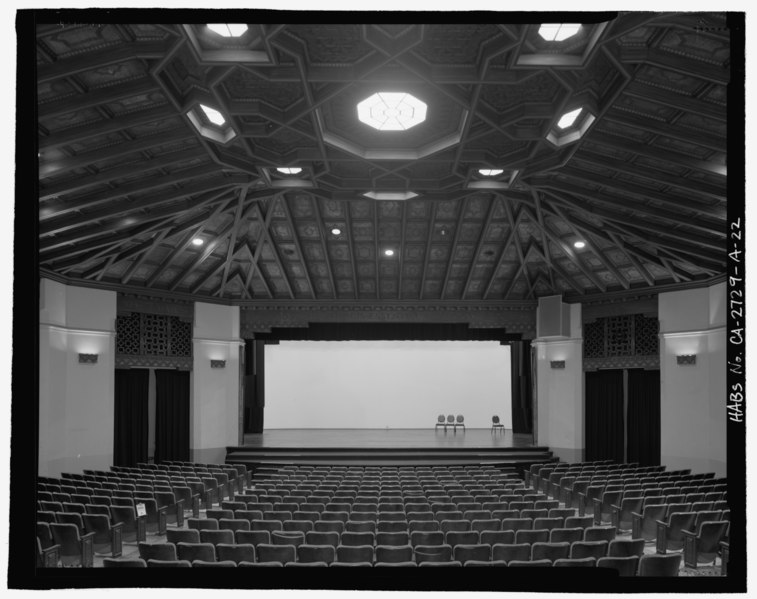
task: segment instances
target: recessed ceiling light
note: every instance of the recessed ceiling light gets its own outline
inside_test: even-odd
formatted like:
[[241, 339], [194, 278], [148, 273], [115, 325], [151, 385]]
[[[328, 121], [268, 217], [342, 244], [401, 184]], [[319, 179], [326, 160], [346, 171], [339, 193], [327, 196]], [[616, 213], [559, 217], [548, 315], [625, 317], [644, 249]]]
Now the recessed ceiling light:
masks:
[[395, 131], [406, 130], [424, 121], [426, 117], [427, 105], [410, 94], [402, 92], [378, 92], [367, 98], [357, 105], [358, 119], [362, 122], [381, 131]]
[[578, 240], [573, 244], [576, 249], [583, 249], [585, 246], [586, 245], [584, 241]]
[[478, 172], [483, 176], [497, 176], [503, 173], [503, 169], [479, 169]]
[[207, 27], [212, 31], [224, 37], [241, 37], [248, 29], [247, 24], [207, 24]]
[[225, 117], [217, 110], [202, 104], [200, 104], [200, 107], [205, 114], [209, 121], [214, 124], [220, 126], [224, 125], [226, 121]]
[[582, 110], [580, 106], [579, 108], [564, 114], [559, 120], [557, 124], [558, 128], [565, 129], [572, 126], [575, 122]]
[[292, 175], [296, 175], [302, 172], [303, 169], [298, 167], [280, 167], [276, 169], [277, 171], [283, 174]]
[[377, 200], [396, 200], [398, 201], [407, 200], [415, 197], [419, 195], [413, 191], [401, 192], [382, 192], [372, 191], [362, 194], [366, 197]]
[[192, 240], [192, 244], [196, 246], [200, 246], [203, 245], [204, 241], [203, 239], [199, 238], [195, 238]]
[[387, 249], [383, 251], [386, 256], [393, 256], [394, 254], [394, 250], [390, 249]]
[[545, 41], [563, 41], [576, 34], [581, 29], [581, 24], [561, 23], [554, 24], [542, 24], [539, 29], [539, 34]]
[[335, 227], [331, 229], [331, 234], [335, 236], [337, 236], [341, 234], [341, 229], [337, 228], [339, 227]]

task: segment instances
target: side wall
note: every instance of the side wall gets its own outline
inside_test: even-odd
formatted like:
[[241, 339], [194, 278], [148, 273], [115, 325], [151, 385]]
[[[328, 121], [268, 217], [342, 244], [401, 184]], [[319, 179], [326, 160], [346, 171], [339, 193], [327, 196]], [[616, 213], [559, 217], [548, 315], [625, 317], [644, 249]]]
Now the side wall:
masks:
[[[726, 343], [725, 282], [708, 288], [660, 294], [659, 299], [661, 370], [661, 445], [662, 461], [670, 469], [690, 468], [694, 472], [713, 471], [719, 476], [726, 476]], [[696, 354], [696, 364], [678, 366], [676, 356]]]
[[[196, 302], [195, 307], [193, 349], [193, 364], [191, 398], [191, 428], [190, 444], [193, 460], [208, 463], [219, 463], [225, 460], [226, 446], [239, 444], [239, 418], [240, 386], [239, 382], [240, 360], [240, 348], [245, 343], [239, 337], [239, 307], [226, 306]], [[225, 368], [211, 368], [210, 360], [226, 360]]]
[[[79, 472], [83, 469], [106, 469], [112, 464], [113, 442], [116, 292], [72, 287], [42, 278], [40, 285], [39, 360], [39, 447], [38, 474], [44, 476], [59, 476], [61, 472]], [[98, 354], [97, 364], [79, 364], [78, 353]]]
[[[561, 460], [571, 462], [582, 460], [584, 445], [584, 418], [582, 349], [583, 345], [581, 321], [581, 304], [570, 304], [570, 337], [544, 337], [535, 339], [532, 344], [536, 352], [536, 382], [537, 444], [548, 446]], [[564, 369], [552, 369], [550, 361], [565, 361]]]

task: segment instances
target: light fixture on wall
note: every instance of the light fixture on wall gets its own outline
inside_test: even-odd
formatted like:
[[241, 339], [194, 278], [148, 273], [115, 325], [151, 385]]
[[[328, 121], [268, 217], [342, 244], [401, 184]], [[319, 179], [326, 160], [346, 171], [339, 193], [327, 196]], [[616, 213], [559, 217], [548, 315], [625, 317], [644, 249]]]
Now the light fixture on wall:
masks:
[[552, 360], [554, 361], [550, 361], [550, 367], [553, 369], [564, 369], [565, 367], [565, 360]]
[[96, 364], [98, 360], [98, 354], [92, 354], [78, 353], [78, 359], [79, 363]]
[[677, 363], [679, 366], [688, 365], [696, 365], [696, 354], [691, 354], [689, 355], [676, 355]]
[[224, 360], [211, 360], [210, 363], [211, 364], [211, 368], [225, 368], [226, 361]]

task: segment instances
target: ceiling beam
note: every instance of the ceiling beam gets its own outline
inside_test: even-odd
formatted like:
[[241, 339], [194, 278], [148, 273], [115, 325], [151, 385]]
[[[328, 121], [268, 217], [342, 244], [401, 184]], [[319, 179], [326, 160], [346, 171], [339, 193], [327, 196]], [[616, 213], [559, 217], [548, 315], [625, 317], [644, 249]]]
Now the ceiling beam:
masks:
[[147, 76], [137, 80], [131, 79], [125, 82], [105, 87], [88, 90], [86, 93], [67, 96], [61, 99], [39, 103], [37, 107], [37, 118], [41, 121], [46, 119], [84, 110], [105, 104], [152, 93], [159, 92], [160, 88], [151, 77]]
[[407, 220], [407, 202], [400, 202], [401, 220], [400, 242], [398, 250], [398, 286], [397, 295], [398, 301], [402, 299], [403, 270], [404, 268], [405, 244]]
[[43, 154], [39, 170], [39, 176], [40, 180], [62, 171], [70, 172], [80, 169], [105, 161], [113, 160], [120, 157], [131, 154], [137, 154], [155, 147], [167, 145], [188, 140], [195, 140], [195, 135], [184, 127], [174, 130], [141, 138], [133, 141], [128, 141], [104, 148], [97, 149], [61, 159], [46, 159]]
[[[210, 192], [215, 192], [245, 182], [249, 179], [245, 176], [233, 176], [226, 178], [217, 178], [187, 185], [179, 189], [154, 195], [129, 202], [114, 202], [102, 208], [57, 219], [41, 224], [39, 232], [41, 237], [55, 235], [106, 219], [130, 214], [138, 221], [144, 222], [156, 217], [149, 213], [145, 214], [141, 211], [153, 208], [165, 203]], [[179, 210], [179, 206], [173, 206], [174, 213]], [[191, 206], [181, 206], [185, 210]]]
[[[557, 274], [568, 284], [576, 290], [581, 295], [585, 295], [586, 291], [585, 288], [578, 283], [573, 276], [563, 269], [561, 265], [556, 261], [552, 261], [552, 267]], [[533, 249], [544, 257], [547, 250], [540, 246], [537, 241], [534, 241], [532, 245]]]
[[81, 142], [86, 139], [119, 132], [128, 129], [159, 121], [164, 121], [178, 116], [174, 108], [167, 104], [161, 106], [153, 107], [113, 118], [68, 128], [48, 136], [39, 138], [39, 150], [43, 152], [55, 148]]
[[[645, 144], [635, 142], [625, 138], [594, 132], [590, 138], [590, 142], [599, 144], [623, 151], [626, 151], [649, 158], [679, 165], [687, 168], [723, 178], [727, 177], [727, 165], [705, 160], [699, 160], [683, 154]], [[585, 146], [584, 147], [585, 152], [593, 152]]]
[[[485, 300], [490, 293], [494, 282], [497, 277], [497, 274], [503, 263], [507, 250], [517, 234], [517, 229], [520, 223], [522, 216], [522, 212], [519, 208], [515, 215], [515, 225], [510, 227], [510, 232], [503, 245], [496, 263], [488, 282], [482, 297]], [[508, 202], [506, 198], [500, 198], [504, 205]]]
[[[551, 231], [545, 222], [545, 226], [542, 230], [546, 235], [566, 256], [574, 265], [578, 267], [581, 271], [602, 293], [606, 292], [606, 286], [592, 270], [584, 264], [582, 259], [578, 256], [568, 244], [556, 234]], [[527, 206], [523, 208], [525, 213], [536, 226], [539, 227], [538, 220]]]
[[[268, 226], [264, 226], [262, 230], [264, 241], [268, 243], [271, 249], [275, 262], [281, 273], [281, 277], [289, 293], [289, 299], [295, 299], [295, 294], [287, 272], [285, 268], [277, 247], [272, 238]], [[271, 222], [268, 219], [268, 213], [273, 214], [276, 202], [281, 200], [281, 194], [277, 194], [272, 198], [269, 208], [264, 216], [262, 208], [258, 202], [254, 205], [261, 221]], [[311, 297], [315, 297], [314, 292], [311, 285], [310, 289], [311, 293]], [[306, 270], [306, 266], [303, 260], [303, 265]], [[293, 237], [295, 233], [293, 230]]]
[[234, 199], [226, 198], [213, 212], [209, 217], [200, 223], [196, 231], [190, 233], [182, 242], [177, 245], [171, 253], [153, 272], [146, 282], [146, 287], [152, 287], [168, 267], [172, 264], [176, 257], [186, 250], [189, 246], [193, 238], [202, 234], [209, 222], [211, 222], [221, 214], [231, 203]]
[[665, 123], [657, 120], [647, 119], [623, 112], [610, 110], [605, 115], [603, 120], [613, 122], [628, 127], [642, 130], [655, 135], [667, 137], [689, 144], [698, 145], [718, 152], [727, 153], [727, 139], [711, 133], [706, 133]]
[[477, 257], [479, 256], [484, 243], [487, 230], [492, 220], [496, 205], [500, 200], [498, 196], [492, 193], [490, 204], [486, 215], [483, 224], [476, 248], [474, 251], [473, 258], [470, 268], [468, 269], [468, 273], [461, 297], [464, 300], [468, 292], [469, 287], [472, 280]]
[[[265, 235], [264, 231], [267, 231], [274, 211], [269, 209], [264, 217], [260, 221], [261, 229], [255, 244], [254, 252], [250, 246], [248, 237], [247, 249], [251, 259], [251, 267], [247, 274], [247, 278], [245, 282], [245, 288], [248, 289], [251, 297], [253, 296], [251, 284], [253, 271], [257, 271], [259, 277], [264, 287], [269, 298], [273, 299], [273, 294], [265, 278], [264, 274], [259, 265], [259, 259], [262, 253], [263, 245], [265, 239]], [[258, 215], [261, 215], [260, 211], [258, 209]]]
[[[604, 253], [599, 246], [590, 239], [583, 239], [589, 248], [602, 263], [605, 267], [616, 279], [624, 289], [630, 289], [630, 282], [625, 277]], [[558, 206], [553, 206], [556, 213], [577, 237], [584, 238], [579, 232], [570, 219], [562, 212]]]
[[628, 252], [626, 246], [623, 242], [616, 234], [610, 232], [609, 236], [614, 242], [620, 251], [622, 251], [628, 260], [644, 279], [647, 284], [651, 287], [655, 285], [655, 280], [644, 265], [637, 259], [633, 252]]
[[655, 173], [649, 170], [618, 160], [603, 158], [595, 153], [588, 159], [583, 152], [579, 158], [589, 161], [593, 164], [619, 172], [633, 177], [669, 187], [674, 187], [705, 196], [721, 202], [726, 202], [726, 192], [725, 185], [720, 188], [698, 181], [691, 181], [682, 177], [676, 176], [661, 172]]
[[127, 284], [136, 271], [142, 266], [149, 256], [151, 252], [158, 248], [163, 240], [164, 240], [171, 229], [166, 229], [161, 232], [157, 238], [153, 240], [149, 247], [144, 251], [141, 254], [137, 259], [133, 261], [121, 278], [121, 284]]
[[[533, 291], [526, 262], [526, 256], [523, 252], [520, 242], [520, 237], [518, 232], [517, 234], [512, 238], [521, 267], [516, 275], [511, 282], [506, 291], [504, 299], [507, 299], [507, 297], [511, 291], [519, 274], [523, 274], [525, 279], [529, 297], [533, 298]], [[512, 212], [511, 206], [506, 202], [504, 205], [508, 220], [512, 228], [516, 229], [515, 222]]]
[[707, 103], [675, 92], [665, 91], [637, 81], [626, 87], [623, 93], [627, 96], [668, 107], [677, 110], [690, 113], [708, 119], [720, 122], [725, 126], [727, 119], [727, 111], [717, 105]]
[[455, 228], [455, 232], [450, 247], [449, 257], [447, 261], [445, 276], [442, 285], [440, 299], [445, 300], [446, 292], [454, 260], [455, 252], [459, 238], [460, 232], [463, 226], [465, 214], [471, 198], [469, 197], [464, 198], [460, 211]]
[[241, 221], [242, 211], [249, 186], [244, 186], [240, 188], [238, 204], [235, 213], [231, 237], [227, 253], [221, 285], [221, 297], [226, 285], [229, 269], [233, 255], [235, 255], [234, 247], [236, 242], [236, 238]]
[[109, 48], [107, 52], [103, 51], [88, 52], [68, 58], [60, 59], [50, 64], [40, 65], [37, 69], [37, 84], [50, 82], [82, 73], [99, 69], [103, 67], [128, 61], [142, 59], [149, 60], [162, 58], [171, 48], [175, 42], [170, 39], [150, 42], [144, 41], [128, 43], [115, 48]]
[[72, 212], [76, 212], [132, 195], [153, 191], [159, 188], [178, 184], [193, 179], [222, 173], [216, 164], [207, 164], [185, 169], [167, 175], [142, 178], [132, 183], [114, 187], [104, 191], [92, 193], [82, 197], [67, 199], [63, 199], [46, 202], [40, 213], [40, 222]]
[[543, 246], [546, 251], [544, 258], [548, 267], [549, 285], [552, 290], [556, 290], [553, 277], [551, 256], [550, 255], [548, 241], [544, 232], [544, 224], [541, 200], [538, 192], [533, 187], [530, 191], [534, 201], [535, 211], [540, 225], [539, 230]]
[[[636, 234], [627, 229], [630, 217], [612, 212], [591, 207], [587, 207], [576, 200], [548, 190], [544, 190], [548, 195], [570, 208], [589, 214], [595, 217], [601, 218], [605, 221], [616, 224], [626, 235], [635, 236]], [[686, 246], [689, 251], [695, 252], [699, 259], [707, 261], [711, 264], [717, 264], [717, 256], [700, 250], [694, 246]], [[666, 233], [665, 229], [645, 222], [641, 225], [644, 229], [651, 230], [660, 235], [660, 240]], [[656, 248], [663, 246], [656, 240], [650, 239], [649, 243]], [[686, 241], [691, 241], [689, 237], [678, 235], [673, 237]]]
[[136, 168], [143, 166], [140, 172], [144, 172], [163, 169], [178, 163], [200, 159], [208, 157], [201, 149], [194, 148], [162, 155], [145, 161], [141, 164], [130, 163], [124, 166], [105, 170], [93, 175], [79, 177], [75, 179], [70, 179], [40, 188], [39, 198], [41, 202], [99, 185], [107, 185], [112, 181], [133, 175]]
[[680, 55], [672, 55], [656, 48], [632, 46], [620, 46], [619, 59], [625, 63], [650, 65], [668, 71], [703, 80], [717, 85], [726, 86], [730, 80], [729, 67], [720, 67], [697, 60], [683, 61]]
[[319, 200], [317, 196], [309, 196], [314, 205], [314, 209], [317, 221], [316, 223], [316, 227], [319, 233], [322, 250], [324, 253], [324, 258], [330, 283], [332, 287], [334, 300], [338, 299], [338, 291], [335, 280], [331, 262], [328, 250], [328, 245], [326, 241], [326, 237], [328, 233], [325, 228], [319, 204]]
[[351, 264], [353, 287], [355, 299], [359, 299], [359, 294], [357, 270], [356, 254], [354, 246], [354, 237], [350, 211], [350, 206], [348, 202], [344, 203], [346, 228], [346, 232], [348, 240], [348, 246]]
[[100, 268], [92, 268], [89, 275], [83, 275], [83, 279], [96, 274], [101, 274], [107, 269], [123, 261], [142, 254], [144, 255], [147, 251], [154, 248], [166, 235], [171, 228], [166, 226], [159, 234], [157, 240], [153, 237], [124, 250], [117, 254], [110, 255], [107, 264], [103, 263]]
[[437, 204], [433, 203], [429, 203], [429, 207], [431, 215], [430, 220], [430, 224], [427, 237], [422, 270], [421, 280], [418, 299], [423, 300], [423, 295], [425, 286], [427, 270], [427, 266], [430, 261], [431, 246], [435, 228], [436, 214]]
[[[278, 197], [288, 225], [292, 233], [292, 239], [296, 248], [297, 254], [302, 262], [304, 274], [310, 291], [311, 299], [317, 299], [317, 291], [312, 281], [308, 267], [308, 260], [303, 251], [298, 234], [297, 228], [292, 218], [288, 203], [287, 195], [282, 193]], [[272, 240], [271, 236], [268, 238]], [[278, 254], [278, 245], [277, 247], [277, 252]], [[283, 260], [282, 267], [283, 269]]]
[[379, 249], [380, 251], [378, 236], [379, 238], [379, 227], [378, 222], [379, 202], [374, 200], [372, 204], [373, 208], [374, 243], [375, 263], [375, 275], [376, 295], [376, 299], [381, 299], [380, 280], [380, 270]]

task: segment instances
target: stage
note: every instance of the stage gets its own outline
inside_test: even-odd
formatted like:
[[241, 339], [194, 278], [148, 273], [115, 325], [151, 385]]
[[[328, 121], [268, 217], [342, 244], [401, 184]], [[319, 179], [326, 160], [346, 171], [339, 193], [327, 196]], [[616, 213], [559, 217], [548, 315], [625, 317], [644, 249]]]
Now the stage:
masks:
[[531, 434], [515, 434], [509, 429], [496, 432], [489, 429], [445, 430], [441, 427], [424, 429], [271, 429], [259, 434], [245, 434], [243, 446], [227, 447], [227, 462], [244, 463], [251, 467], [277, 464], [386, 465], [483, 464], [514, 468], [519, 471], [533, 463], [555, 459], [548, 447], [534, 445]]

